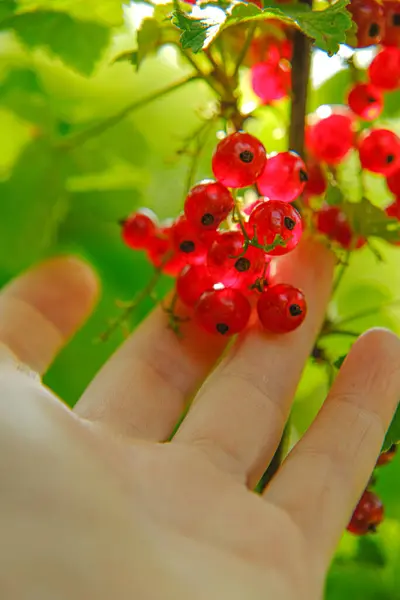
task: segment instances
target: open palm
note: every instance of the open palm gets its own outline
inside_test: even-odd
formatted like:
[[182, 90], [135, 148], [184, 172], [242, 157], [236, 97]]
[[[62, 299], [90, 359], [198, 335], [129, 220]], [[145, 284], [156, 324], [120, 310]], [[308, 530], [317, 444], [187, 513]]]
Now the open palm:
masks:
[[[380, 449], [384, 433], [394, 411], [400, 389], [400, 343], [393, 334], [380, 329], [367, 333], [355, 344], [314, 424], [290, 454], [261, 497], [251, 491], [275, 452], [287, 418], [297, 383], [322, 321], [331, 288], [333, 260], [329, 253], [309, 242], [278, 263], [279, 278], [305, 289], [310, 311], [301, 329], [283, 336], [267, 336], [254, 325], [214, 367], [224, 349], [224, 342], [204, 334], [188, 322], [181, 341], [166, 326], [165, 314], [158, 308], [100, 371], [72, 412], [15, 362], [15, 357], [42, 374], [60, 347], [90, 312], [96, 295], [96, 281], [86, 266], [74, 259], [55, 259], [21, 277], [5, 289], [0, 298], [0, 338], [4, 345], [0, 358], [0, 525], [4, 542], [0, 547], [0, 583], [6, 599], [149, 599], [318, 600], [322, 596], [324, 579], [334, 548], [366, 483]], [[172, 442], [159, 443], [169, 439], [185, 406], [200, 387], [191, 407]]]

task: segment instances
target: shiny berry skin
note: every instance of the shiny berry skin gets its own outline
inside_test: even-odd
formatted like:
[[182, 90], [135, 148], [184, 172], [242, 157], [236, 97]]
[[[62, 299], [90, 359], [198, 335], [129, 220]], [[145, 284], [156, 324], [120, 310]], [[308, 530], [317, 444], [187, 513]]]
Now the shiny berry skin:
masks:
[[360, 48], [371, 46], [379, 43], [384, 32], [385, 21], [383, 8], [379, 3], [374, 0], [351, 0], [351, 2], [347, 7], [358, 27], [357, 30], [357, 47]]
[[237, 132], [226, 137], [219, 142], [214, 153], [212, 160], [212, 168], [215, 178], [221, 183], [227, 187], [236, 188], [241, 188], [253, 185], [264, 169], [267, 160], [265, 148], [259, 140], [250, 134], [243, 132]]
[[122, 221], [121, 220], [122, 230], [122, 237], [126, 245], [134, 249], [146, 249], [148, 246], [151, 239], [156, 234], [156, 218], [153, 212], [146, 209], [144, 209], [135, 213]]
[[261, 175], [257, 181], [257, 186], [261, 194], [272, 200], [278, 200], [284, 202], [291, 202], [300, 196], [304, 188], [308, 178], [305, 164], [301, 157], [295, 152], [290, 151], [275, 154], [274, 156], [268, 158], [266, 165]]
[[400, 84], [400, 49], [396, 47], [385, 47], [375, 56], [370, 65], [368, 71], [370, 83], [374, 86], [386, 91], [394, 90], [398, 88]]
[[199, 230], [208, 230], [217, 229], [221, 222], [225, 220], [233, 208], [234, 202], [231, 194], [228, 189], [218, 182], [210, 181], [206, 181], [198, 184], [191, 189], [185, 201], [184, 209], [187, 220]]
[[270, 102], [279, 100], [288, 96], [291, 86], [291, 67], [289, 61], [282, 59], [277, 62], [270, 60], [257, 63], [251, 67], [251, 83], [254, 93], [262, 100], [263, 104], [269, 104]]
[[157, 268], [162, 268], [163, 272], [171, 276], [176, 276], [184, 266], [184, 263], [181, 256], [176, 253], [172, 244], [171, 233], [171, 229], [170, 225], [165, 227], [161, 227], [149, 241], [147, 252], [148, 260]]
[[207, 268], [202, 265], [186, 265], [182, 270], [176, 280], [176, 291], [179, 297], [184, 304], [190, 307], [194, 306], [205, 291], [213, 289], [214, 282]]
[[349, 93], [347, 101], [350, 108], [357, 115], [364, 120], [369, 121], [377, 119], [383, 111], [384, 102], [382, 92], [377, 88], [370, 84], [360, 83], [354, 86]]
[[387, 184], [390, 191], [396, 196], [400, 196], [400, 170], [397, 170], [389, 176], [387, 178]]
[[384, 514], [383, 504], [377, 495], [373, 491], [365, 490], [356, 507], [347, 528], [348, 531], [357, 535], [364, 535], [370, 532], [374, 532], [376, 528], [383, 520]]
[[396, 444], [392, 444], [392, 446], [386, 451], [380, 454], [380, 455], [377, 461], [376, 466], [383, 466], [390, 463], [394, 458], [396, 454], [397, 450], [397, 446]]
[[343, 113], [333, 113], [326, 117], [319, 119], [307, 126], [306, 131], [306, 145], [314, 158], [330, 165], [336, 165], [340, 163], [354, 145], [354, 124], [350, 113]]
[[299, 327], [305, 319], [307, 311], [306, 301], [304, 295], [299, 289], [287, 284], [278, 284], [267, 288], [260, 296], [257, 303], [257, 310], [259, 319], [264, 329], [272, 333], [287, 333], [292, 331]]
[[263, 272], [266, 260], [264, 252], [260, 249], [251, 246], [250, 245], [243, 256], [243, 245], [244, 239], [241, 231], [228, 231], [220, 234], [213, 242], [209, 248], [207, 255], [207, 266], [211, 275], [216, 282], [223, 283], [226, 287], [243, 288], [252, 284]]
[[400, 138], [394, 132], [384, 129], [375, 129], [364, 134], [359, 141], [359, 154], [362, 167], [372, 172], [384, 175], [390, 175], [400, 168]]
[[213, 232], [199, 232], [184, 216], [180, 216], [172, 227], [171, 233], [172, 243], [176, 253], [181, 256], [185, 264], [203, 264], [204, 262], [207, 251], [207, 244], [210, 239]]
[[307, 171], [308, 179], [305, 186], [304, 191], [307, 196], [319, 196], [325, 193], [327, 186], [327, 182], [324, 174], [319, 164], [310, 160], [307, 164]]
[[389, 46], [400, 46], [400, 3], [396, 0], [395, 1], [385, 0], [383, 6], [385, 21], [385, 28], [384, 35], [382, 38], [382, 44]]
[[385, 213], [386, 213], [388, 217], [394, 218], [398, 220], [400, 220], [400, 199], [399, 197], [385, 209]]
[[251, 307], [249, 301], [240, 291], [233, 289], [224, 289], [220, 290], [213, 290], [203, 293], [196, 305], [195, 310], [195, 317], [200, 326], [210, 333], [218, 334], [228, 336], [236, 334], [244, 330], [249, 320], [251, 312]]
[[268, 251], [267, 255], [276, 256], [283, 255], [293, 250], [300, 240], [302, 233], [302, 224], [301, 217], [297, 210], [289, 203], [277, 201], [267, 201], [255, 208], [251, 214], [247, 227], [250, 238], [256, 235], [258, 243], [264, 245], [271, 245], [279, 234], [286, 242], [286, 246], [277, 246], [275, 249]]

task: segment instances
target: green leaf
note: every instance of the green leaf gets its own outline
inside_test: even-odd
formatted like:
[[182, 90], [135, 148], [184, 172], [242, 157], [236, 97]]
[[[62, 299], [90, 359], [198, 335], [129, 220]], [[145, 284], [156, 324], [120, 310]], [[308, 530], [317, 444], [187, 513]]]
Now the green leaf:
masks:
[[1, 20], [5, 19], [13, 14], [17, 8], [16, 2], [13, 0], [0, 0], [0, 20]]
[[52, 11], [65, 13], [75, 18], [82, 20], [94, 21], [113, 26], [121, 25], [123, 22], [123, 5], [126, 4], [125, 0], [85, 0], [81, 1], [73, 0], [18, 0], [18, 6], [24, 11]]
[[42, 128], [47, 126], [50, 130], [52, 122], [52, 115], [49, 109], [47, 95], [38, 76], [32, 69], [24, 68], [17, 68], [9, 71], [4, 79], [0, 83], [0, 105], [8, 108], [24, 120], [27, 121], [40, 124]]
[[400, 406], [398, 405], [396, 412], [393, 418], [389, 428], [386, 434], [384, 442], [382, 447], [382, 451], [388, 450], [392, 445], [400, 442]]
[[110, 38], [110, 29], [98, 23], [86, 21], [77, 20], [64, 13], [48, 11], [40, 11], [30, 13], [18, 14], [0, 23], [0, 29], [12, 29], [26, 46], [30, 48], [44, 48], [52, 55], [58, 57], [68, 66], [85, 75], [90, 75], [106, 48]]
[[243, 3], [235, 4], [231, 10], [227, 12], [226, 18], [220, 22], [189, 17], [181, 11], [175, 11], [173, 19], [174, 24], [183, 32], [181, 38], [182, 47], [189, 48], [194, 52], [198, 52], [211, 37], [230, 26], [245, 22], [259, 20], [263, 21], [267, 18], [277, 19], [296, 27], [313, 40], [318, 47], [332, 55], [338, 51], [340, 44], [346, 41], [346, 31], [350, 28], [352, 23], [349, 12], [345, 9], [350, 0], [339, 0], [322, 11], [313, 11], [308, 6], [299, 4], [277, 5], [272, 4], [262, 10], [252, 3]]
[[384, 211], [374, 205], [364, 197], [360, 203], [347, 203], [343, 204], [342, 208], [349, 220], [353, 231], [357, 234], [363, 237], [367, 237], [372, 236], [381, 238], [391, 242], [395, 242], [400, 241], [400, 222], [396, 219], [389, 218]]
[[342, 365], [347, 357], [347, 354], [346, 354], [339, 357], [334, 361], [333, 365], [335, 368], [340, 369]]
[[331, 206], [343, 204], [344, 200], [343, 194], [340, 189], [337, 185], [332, 185], [330, 184], [326, 192], [325, 196], [325, 200], [327, 204]]

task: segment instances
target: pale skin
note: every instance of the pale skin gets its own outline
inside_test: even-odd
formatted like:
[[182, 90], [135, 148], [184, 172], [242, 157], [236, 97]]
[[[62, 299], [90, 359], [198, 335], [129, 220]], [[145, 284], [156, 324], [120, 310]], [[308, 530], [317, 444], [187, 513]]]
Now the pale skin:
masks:
[[[396, 336], [385, 330], [372, 330], [357, 340], [315, 422], [290, 454], [261, 497], [250, 491], [271, 459], [279, 441], [301, 372], [320, 326], [330, 294], [334, 260], [328, 251], [309, 242], [279, 262], [277, 279], [303, 287], [309, 301], [309, 315], [300, 329], [284, 336], [266, 335], [254, 324], [209, 375], [223, 348], [223, 342], [200, 332], [190, 323], [184, 326], [183, 342], [167, 329], [165, 314], [157, 308], [121, 347], [97, 375], [72, 411], [17, 364], [21, 362], [42, 375], [65, 343], [90, 314], [98, 294], [98, 281], [88, 266], [73, 258], [55, 258], [20, 276], [3, 290], [0, 299], [0, 596], [9, 600], [263, 600], [320, 600], [331, 556], [371, 473], [400, 394], [400, 342]], [[195, 395], [194, 403], [173, 441], [165, 444], [186, 403]]]

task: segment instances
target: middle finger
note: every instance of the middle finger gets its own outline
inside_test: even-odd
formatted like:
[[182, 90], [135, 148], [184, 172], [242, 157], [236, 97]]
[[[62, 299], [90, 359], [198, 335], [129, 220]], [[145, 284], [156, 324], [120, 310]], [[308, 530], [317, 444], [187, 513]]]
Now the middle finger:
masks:
[[247, 479], [249, 486], [255, 483], [274, 454], [289, 413], [291, 403], [306, 360], [310, 353], [322, 321], [331, 291], [334, 257], [328, 250], [308, 240], [289, 255], [280, 259], [277, 267], [276, 280], [297, 286], [304, 291], [308, 305], [308, 314], [302, 326], [293, 332], [283, 335], [267, 334], [256, 324], [244, 335], [239, 338], [232, 350], [202, 387], [174, 440], [179, 442], [196, 444], [206, 451], [220, 467]]

